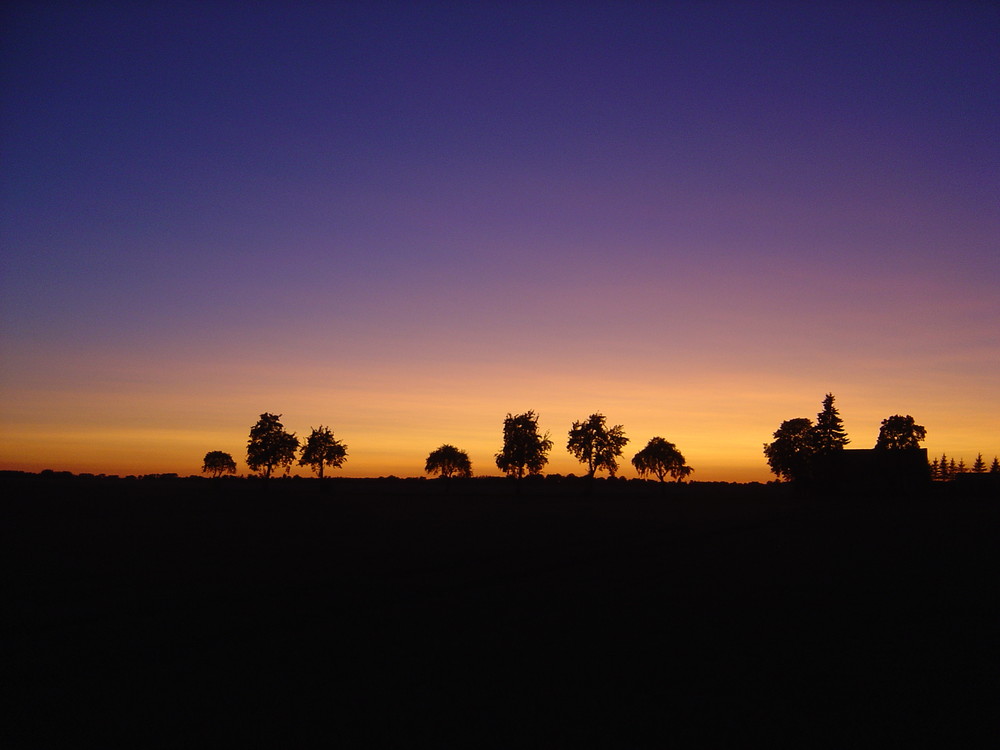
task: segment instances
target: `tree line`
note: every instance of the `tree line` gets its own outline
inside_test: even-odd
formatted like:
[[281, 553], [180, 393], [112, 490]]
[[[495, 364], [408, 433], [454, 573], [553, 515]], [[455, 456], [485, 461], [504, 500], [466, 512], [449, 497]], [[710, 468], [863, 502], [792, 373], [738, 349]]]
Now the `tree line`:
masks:
[[[312, 428], [309, 436], [301, 445], [296, 435], [285, 430], [279, 415], [264, 412], [251, 428], [247, 448], [246, 461], [249, 469], [269, 479], [275, 471], [289, 472], [298, 454], [298, 465], [309, 467], [322, 479], [325, 467], [340, 468], [347, 459], [347, 446], [335, 437], [329, 427]], [[508, 476], [518, 478], [540, 474], [548, 462], [548, 455], [554, 445], [548, 432], [540, 434], [537, 414], [530, 410], [521, 414], [506, 414], [503, 425], [503, 446], [494, 457], [496, 466]], [[616, 475], [624, 448], [629, 442], [621, 425], [608, 425], [604, 414], [594, 412], [586, 420], [574, 422], [569, 431], [566, 446], [569, 453], [587, 467], [587, 477], [593, 477], [600, 471], [607, 471], [612, 478]], [[663, 482], [669, 477], [680, 483], [694, 471], [674, 444], [658, 436], [653, 438], [631, 460], [640, 477], [652, 476]], [[466, 452], [450, 444], [444, 444], [432, 451], [425, 462], [425, 472], [445, 478], [472, 476], [471, 460]], [[205, 455], [202, 471], [215, 477], [236, 473], [236, 464], [231, 455], [222, 451], [211, 451]]]
[[945, 453], [939, 458], [934, 458], [930, 464], [931, 479], [942, 481], [948, 481], [959, 475], [968, 473], [979, 474], [989, 473], [994, 474], [1000, 474], [1000, 458], [994, 457], [992, 463], [988, 469], [982, 453], [979, 453], [970, 468], [966, 466], [964, 459], [960, 459], [956, 462], [954, 457], [949, 458]]
[[[812, 481], [826, 479], [823, 472], [831, 466], [830, 457], [851, 442], [845, 432], [833, 394], [827, 393], [815, 421], [801, 417], [784, 421], [775, 432], [773, 442], [765, 443], [763, 448], [769, 467], [780, 480], [797, 481]], [[893, 415], [882, 421], [874, 449], [897, 451], [917, 448], [926, 437], [926, 428], [916, 423], [911, 415]], [[931, 479], [947, 480], [967, 471], [963, 461], [942, 455], [940, 459], [935, 458], [929, 465]], [[987, 467], [980, 453], [971, 469], [971, 473], [987, 473]], [[989, 472], [1000, 473], [1000, 460], [995, 456]]]
[[[850, 443], [832, 393], [827, 393], [815, 421], [801, 417], [783, 421], [763, 449], [768, 466], [780, 481], [816, 481], [830, 478], [824, 475], [835, 465], [829, 460]], [[347, 459], [347, 446], [335, 437], [328, 426], [315, 427], [301, 444], [296, 435], [285, 430], [278, 415], [264, 412], [250, 430], [246, 458], [250, 470], [267, 479], [276, 471], [289, 472], [294, 462], [312, 469], [322, 480], [326, 468], [341, 468]], [[542, 473], [554, 444], [548, 432], [540, 433], [537, 413], [531, 410], [520, 414], [507, 413], [502, 426], [503, 445], [494, 457], [497, 468], [510, 477], [520, 478]], [[567, 436], [566, 450], [586, 467], [589, 478], [604, 470], [613, 478], [617, 473], [624, 448], [629, 442], [621, 425], [608, 425], [605, 416], [599, 412], [572, 424]], [[640, 477], [654, 477], [663, 483], [668, 478], [681, 482], [694, 471], [674, 444], [656, 435], [630, 460]], [[912, 416], [897, 414], [882, 420], [874, 450], [900, 451], [917, 448], [926, 437], [926, 428], [916, 423]], [[472, 464], [467, 452], [445, 443], [428, 454], [424, 472], [446, 478], [472, 476]], [[980, 453], [969, 471], [963, 462], [943, 455], [929, 464], [931, 478], [945, 481], [963, 473], [987, 473], [986, 463]], [[202, 471], [216, 477], [237, 472], [233, 456], [220, 450], [206, 453]], [[1000, 460], [994, 457], [989, 473], [1000, 473]]]
[[[805, 482], [826, 479], [824, 474], [833, 464], [829, 459], [851, 442], [847, 436], [832, 393], [827, 393], [822, 403], [822, 408], [813, 424], [811, 419], [801, 417], [783, 421], [775, 433], [773, 442], [764, 444], [763, 450], [769, 466], [774, 474], [781, 480]], [[919, 448], [919, 443], [926, 438], [926, 428], [916, 423], [911, 415], [893, 415], [882, 421], [874, 449], [895, 451]]]

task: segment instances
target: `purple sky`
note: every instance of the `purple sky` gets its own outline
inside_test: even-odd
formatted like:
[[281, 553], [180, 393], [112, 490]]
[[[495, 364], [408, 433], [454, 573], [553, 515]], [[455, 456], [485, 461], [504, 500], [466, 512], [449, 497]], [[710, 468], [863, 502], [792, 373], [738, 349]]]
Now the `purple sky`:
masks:
[[[633, 436], [628, 455], [656, 433], [677, 443], [703, 478], [767, 478], [760, 445], [784, 418], [815, 415], [825, 392], [833, 390], [858, 448], [874, 442], [880, 419], [898, 411], [926, 424], [931, 451], [1000, 453], [1000, 378], [1000, 9], [992, 3], [340, 3], [13, 3], [3, 12], [2, 75], [2, 433], [3, 466], [142, 471], [142, 462], [195, 473], [206, 450], [226, 449], [240, 460], [249, 427], [261, 411], [283, 412], [297, 433], [327, 423], [353, 448], [348, 464], [361, 474], [420, 473], [423, 456], [442, 442], [464, 443], [479, 473], [491, 473], [504, 413], [536, 409], [562, 452], [569, 421], [600, 409]], [[66, 459], [45, 455], [57, 440]]]

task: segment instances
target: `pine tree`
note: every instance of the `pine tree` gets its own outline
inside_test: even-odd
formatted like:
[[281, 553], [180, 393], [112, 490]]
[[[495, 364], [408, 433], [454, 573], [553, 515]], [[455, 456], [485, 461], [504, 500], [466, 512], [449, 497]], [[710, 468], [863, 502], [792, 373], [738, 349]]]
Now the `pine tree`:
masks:
[[995, 456], [991, 465], [990, 469], [990, 473], [996, 473], [1000, 474], [1000, 458]]
[[960, 459], [958, 463], [957, 469], [957, 473], [962, 474], [967, 473], [967, 469], [963, 459]]
[[981, 453], [979, 453], [973, 465], [972, 470], [973, 473], [981, 474], [986, 472], [986, 465]]
[[954, 458], [949, 460], [948, 469], [948, 479], [954, 478], [958, 471], [958, 467]]
[[841, 449], [850, 442], [843, 427], [843, 423], [838, 411], [834, 405], [834, 397], [832, 393], [827, 393], [822, 403], [824, 409], [817, 415], [817, 419], [812, 431], [813, 448], [816, 453], [825, 453]]
[[948, 460], [946, 454], [943, 453], [938, 465], [938, 478], [943, 481], [950, 479]]
[[940, 479], [939, 472], [939, 466], [938, 459], [934, 458], [930, 465], [930, 475], [932, 480], [936, 480]]

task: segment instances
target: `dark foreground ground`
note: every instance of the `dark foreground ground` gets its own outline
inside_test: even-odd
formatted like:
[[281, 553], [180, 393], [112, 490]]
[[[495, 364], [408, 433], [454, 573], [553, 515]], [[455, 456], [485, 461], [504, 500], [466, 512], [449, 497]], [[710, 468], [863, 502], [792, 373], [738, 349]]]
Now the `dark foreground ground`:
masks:
[[293, 747], [315, 739], [337, 746], [600, 747], [788, 745], [823, 747], [994, 744], [996, 740], [1000, 625], [1000, 498], [961, 496], [942, 487], [925, 499], [845, 497], [821, 500], [792, 497], [783, 488], [697, 485], [667, 489], [636, 483], [462, 481], [271, 481], [86, 481], [13, 477], [2, 482], [3, 676], [10, 692], [3, 716], [5, 747], [192, 747], [227, 741], [238, 746]]

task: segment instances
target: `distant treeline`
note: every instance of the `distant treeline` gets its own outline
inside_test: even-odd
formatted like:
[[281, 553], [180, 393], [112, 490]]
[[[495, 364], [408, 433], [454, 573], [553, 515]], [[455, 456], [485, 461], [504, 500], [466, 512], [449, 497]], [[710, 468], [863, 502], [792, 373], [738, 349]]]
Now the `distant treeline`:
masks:
[[964, 459], [956, 459], [943, 454], [940, 459], [934, 458], [930, 465], [931, 478], [938, 481], [947, 481], [953, 479], [962, 474], [983, 474], [987, 473], [1000, 474], [1000, 460], [996, 455], [988, 469], [981, 453], [979, 453], [971, 467], [967, 467]]
[[[251, 428], [246, 453], [246, 462], [251, 471], [266, 479], [278, 471], [288, 474], [297, 457], [299, 466], [309, 466], [322, 480], [326, 468], [340, 468], [348, 458], [347, 445], [335, 438], [331, 429], [322, 425], [313, 429], [303, 443], [280, 422], [281, 415], [265, 412]], [[521, 414], [507, 414], [502, 425], [503, 445], [494, 458], [496, 466], [509, 477], [522, 478], [539, 475], [548, 462], [548, 454], [554, 445], [548, 432], [539, 432], [537, 414], [530, 410]], [[621, 425], [608, 425], [604, 415], [597, 411], [584, 420], [574, 422], [568, 432], [567, 451], [587, 467], [587, 477], [594, 478], [599, 471], [606, 471], [611, 479], [616, 476], [624, 446], [630, 442]], [[640, 477], [654, 477], [662, 483], [668, 477], [680, 483], [694, 472], [674, 443], [656, 435], [631, 460]], [[469, 478], [473, 476], [472, 464], [467, 452], [449, 444], [443, 444], [429, 453], [423, 471], [444, 478]], [[205, 454], [202, 471], [216, 477], [236, 473], [236, 464], [231, 454], [216, 450]]]

